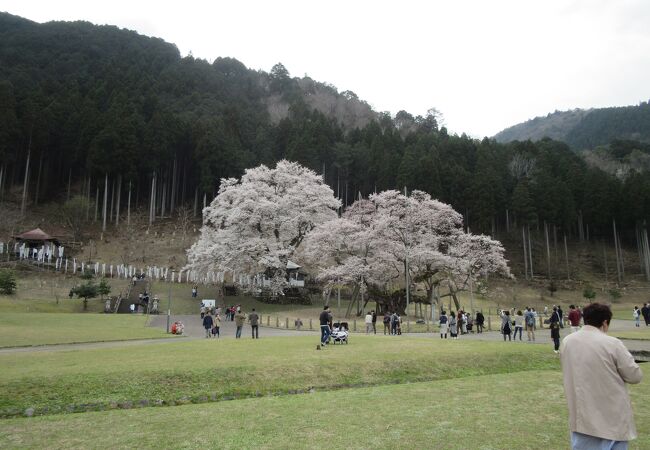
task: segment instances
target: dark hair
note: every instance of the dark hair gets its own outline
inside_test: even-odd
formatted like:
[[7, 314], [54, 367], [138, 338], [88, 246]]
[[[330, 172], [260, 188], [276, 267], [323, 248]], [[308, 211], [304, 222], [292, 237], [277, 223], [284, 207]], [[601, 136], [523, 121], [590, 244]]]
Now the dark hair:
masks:
[[330, 306], [326, 305], [324, 306], [324, 310], [326, 310], [330, 308], [328, 307]]
[[252, 308], [252, 311], [255, 311], [255, 308]]
[[517, 313], [517, 315], [522, 315], [522, 311], [520, 310], [518, 310]]
[[590, 325], [599, 328], [602, 326], [603, 322], [605, 322], [609, 325], [612, 317], [612, 313], [610, 307], [604, 304], [596, 303], [591, 303], [583, 308], [583, 317], [585, 325]]
[[446, 314], [446, 311], [443, 310], [441, 313], [442, 315]]
[[570, 305], [570, 309], [575, 309], [575, 305], [571, 304], [573, 305]]

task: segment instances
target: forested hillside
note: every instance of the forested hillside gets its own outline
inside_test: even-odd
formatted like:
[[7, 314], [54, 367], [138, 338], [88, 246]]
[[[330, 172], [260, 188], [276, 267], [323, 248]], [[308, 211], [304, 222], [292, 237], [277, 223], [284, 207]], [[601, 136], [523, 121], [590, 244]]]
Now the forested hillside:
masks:
[[338, 92], [334, 87], [305, 78], [293, 78], [280, 63], [268, 73], [250, 70], [234, 58], [219, 58], [213, 62], [181, 56], [174, 45], [130, 31], [82, 22], [37, 24], [5, 13], [0, 18], [0, 199], [19, 203], [27, 209], [36, 202], [63, 201], [77, 193], [102, 207], [108, 201], [109, 225], [125, 207], [149, 209], [151, 220], [172, 214], [180, 204], [199, 207], [217, 193], [220, 178], [239, 176], [244, 168], [288, 158], [319, 171], [347, 205], [357, 196], [392, 188], [423, 189], [461, 212], [472, 231], [491, 233], [528, 225], [536, 228], [546, 222], [570, 236], [611, 236], [613, 218], [624, 231], [623, 239], [634, 240], [636, 226], [650, 217], [650, 180], [633, 169], [620, 178], [587, 164], [564, 143], [547, 139], [501, 144], [492, 139], [475, 140], [464, 135], [451, 135], [437, 124], [435, 110], [424, 118], [401, 111], [394, 117], [373, 111], [352, 92]]
[[583, 110], [579, 109], [568, 111], [557, 111], [544, 117], [537, 117], [528, 121], [510, 127], [496, 134], [495, 139], [499, 142], [509, 142], [517, 140], [537, 140], [547, 137], [565, 142], [572, 148], [576, 150], [592, 149], [598, 146], [604, 146], [616, 139], [623, 139], [650, 142], [650, 105], [645, 101], [636, 106], [616, 107]]

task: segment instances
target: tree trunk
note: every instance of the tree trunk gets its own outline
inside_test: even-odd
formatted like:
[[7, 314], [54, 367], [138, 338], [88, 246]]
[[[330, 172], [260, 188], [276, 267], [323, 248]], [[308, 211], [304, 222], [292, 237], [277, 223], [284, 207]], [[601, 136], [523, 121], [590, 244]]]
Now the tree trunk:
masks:
[[103, 224], [102, 222], [102, 232], [106, 232], [107, 207], [108, 195], [108, 176], [106, 173], [105, 177], [104, 194], [102, 217]]
[[[38, 200], [40, 189], [40, 185], [42, 169], [43, 157], [43, 152], [41, 152], [39, 159], [39, 166], [37, 175], [37, 179], [35, 193], [35, 199], [34, 204], [38, 206]], [[68, 183], [68, 192], [69, 192], [70, 186], [70, 180]], [[69, 198], [69, 193], [68, 194], [68, 200]]]
[[196, 188], [195, 189], [194, 203], [193, 212], [193, 216], [196, 217], [197, 217], [198, 202], [198, 187]]
[[99, 193], [100, 189], [98, 184], [97, 183], [96, 192], [95, 205], [94, 218], [94, 222], [97, 222], [98, 216], [98, 209], [99, 197]]
[[114, 222], [114, 214], [113, 216], [115, 202], [116, 184], [116, 179], [114, 178], [112, 183], [110, 201], [110, 207], [109, 222]]
[[5, 165], [1, 165], [3, 166], [0, 166], [0, 200], [2, 200], [3, 194], [3, 185], [5, 174], [4, 176], [5, 170]]
[[162, 183], [161, 204], [161, 218], [164, 218], [165, 214], [166, 204], [167, 184], [167, 181], [166, 181]]
[[565, 233], [564, 235], [564, 242], [565, 254], [565, 258], [567, 274], [567, 280], [570, 280], [570, 275], [569, 262], [568, 253], [567, 238]]
[[116, 201], [115, 222], [115, 227], [119, 226], [120, 207], [121, 191], [122, 180], [122, 176], [123, 175], [119, 174], [117, 180], [117, 196]]
[[149, 213], [149, 225], [152, 225], [154, 221], [155, 207], [155, 201], [156, 193], [155, 189], [156, 179], [155, 170], [152, 175], [151, 184], [150, 208]]
[[130, 180], [129, 182], [128, 196], [127, 205], [127, 225], [130, 225], [130, 218], [131, 200], [131, 188], [132, 184]]
[[646, 280], [650, 282], [650, 244], [648, 241], [648, 229], [646, 226], [645, 221], [643, 224], [643, 251], [645, 255], [645, 272]]
[[605, 280], [606, 287], [608, 284], [608, 266], [607, 261], [606, 244], [603, 245], [604, 260]]
[[175, 156], [173, 163], [172, 176], [171, 188], [170, 203], [170, 214], [172, 217], [175, 210], [176, 191], [177, 187], [177, 160]]
[[544, 227], [546, 244], [547, 256], [547, 262], [548, 278], [552, 280], [551, 269], [550, 247], [549, 238], [548, 225], [545, 221], [544, 223]]
[[86, 215], [86, 221], [89, 221], [90, 207], [91, 201], [90, 197], [91, 181], [91, 176], [88, 176], [86, 191], [87, 202]]
[[526, 240], [525, 227], [522, 227], [522, 243], [523, 249], [524, 263], [525, 275], [525, 279], [528, 279], [528, 260]]
[[617, 277], [618, 283], [622, 283], [622, 274], [620, 258], [619, 249], [619, 245], [617, 235], [616, 224], [614, 219], [613, 222], [613, 227], [614, 239], [615, 253], [616, 261]]
[[23, 218], [25, 214], [26, 204], [26, 200], [28, 185], [29, 168], [31, 155], [32, 132], [30, 129], [30, 134], [28, 148], [28, 152], [25, 169], [23, 188], [21, 207], [21, 215]]
[[461, 306], [458, 299], [456, 292], [451, 283], [450, 283], [449, 287], [451, 296], [452, 298], [457, 311], [461, 309]]
[[532, 250], [531, 240], [530, 233], [530, 228], [528, 225], [528, 243], [529, 263], [530, 269], [531, 281], [534, 277], [533, 267]]
[[508, 209], [506, 209], [506, 233], [510, 234], [510, 226], [509, 213]]

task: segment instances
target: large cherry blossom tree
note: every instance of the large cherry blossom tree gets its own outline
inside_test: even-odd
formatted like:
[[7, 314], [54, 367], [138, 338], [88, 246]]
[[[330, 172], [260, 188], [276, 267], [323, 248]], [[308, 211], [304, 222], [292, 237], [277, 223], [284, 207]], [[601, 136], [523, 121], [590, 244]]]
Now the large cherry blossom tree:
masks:
[[[446, 284], [458, 307], [457, 291], [466, 288], [468, 282], [478, 276], [496, 272], [506, 276], [510, 276], [503, 248], [500, 243], [485, 236], [479, 236], [466, 233], [462, 227], [462, 217], [450, 206], [431, 198], [429, 194], [415, 190], [408, 197], [398, 191], [392, 190], [371, 195], [368, 200], [359, 200], [341, 217], [317, 227], [307, 239], [304, 256], [314, 264], [318, 278], [330, 286], [334, 283], [349, 283], [364, 291], [366, 283], [388, 295], [388, 285], [404, 279], [407, 268], [410, 284], [422, 283], [426, 290], [429, 303], [437, 303], [436, 292], [442, 283]], [[391, 302], [390, 307], [404, 311], [405, 301], [396, 306], [393, 298], [386, 294], [386, 300]]]
[[340, 202], [334, 196], [332, 191], [316, 173], [294, 162], [282, 160], [273, 169], [262, 165], [252, 169], [247, 169], [240, 180], [232, 178], [222, 180], [218, 195], [203, 212], [203, 224], [199, 239], [188, 251], [188, 269], [203, 271], [233, 272], [250, 276], [265, 275], [271, 280], [270, 286], [273, 293], [278, 295], [287, 286], [286, 267], [289, 260], [311, 230], [316, 226], [336, 219]]

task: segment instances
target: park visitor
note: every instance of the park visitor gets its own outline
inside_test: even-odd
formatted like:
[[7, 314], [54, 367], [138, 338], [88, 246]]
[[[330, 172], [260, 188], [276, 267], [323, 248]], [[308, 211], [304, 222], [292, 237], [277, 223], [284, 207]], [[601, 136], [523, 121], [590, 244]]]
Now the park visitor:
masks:
[[472, 316], [472, 314], [468, 313], [466, 315], [467, 329], [468, 333], [474, 333], [474, 320]]
[[303, 324], [303, 323], [300, 318], [298, 318], [294, 321], [294, 325], [296, 329], [296, 330], [300, 330], [302, 328]]
[[449, 320], [449, 331], [451, 339], [458, 339], [457, 319], [456, 318], [454, 311], [450, 311]]
[[641, 314], [639, 308], [636, 306], [634, 306], [633, 315], [633, 317], [635, 321], [635, 327], [640, 327], [640, 316]]
[[440, 336], [442, 340], [444, 335], [444, 339], [447, 339], [448, 327], [448, 318], [444, 310], [443, 312], [442, 310], [439, 320]]
[[476, 313], [476, 317], [475, 321], [477, 330], [476, 332], [478, 333], [482, 333], [483, 332], [484, 324], [485, 319], [483, 313], [480, 311]]
[[521, 310], [518, 310], [516, 315], [515, 316], [514, 341], [515, 339], [516, 341], [517, 333], [519, 333], [520, 341], [522, 341], [522, 336], [524, 324], [524, 316]]
[[503, 340], [505, 341], [507, 337], [510, 342], [511, 338], [512, 326], [511, 322], [510, 311], [506, 310], [502, 310], [500, 314], [501, 320], [501, 332], [503, 335]]
[[535, 341], [535, 332], [536, 318], [533, 310], [527, 306], [525, 316], [524, 314], [526, 327], [528, 341]]
[[194, 286], [193, 287], [191, 291], [192, 295], [193, 298], [196, 298], [198, 294], [198, 289], [196, 285]]
[[384, 314], [383, 320], [384, 328], [384, 335], [388, 334], [386, 333], [390, 334], [390, 326], [391, 316], [390, 312], [386, 311]]
[[240, 310], [242, 309], [238, 307], [235, 316], [234, 316], [236, 328], [236, 337], [237, 339], [241, 338], [241, 334], [245, 319], [246, 319], [246, 315]]
[[329, 306], [326, 305], [321, 313], [320, 312], [319, 320], [321, 331], [321, 345], [325, 345], [328, 343], [330, 332], [330, 325]]
[[200, 315], [201, 319], [203, 319], [206, 313], [207, 309], [202, 302], [200, 310]]
[[373, 310], [371, 311], [372, 319], [372, 324], [373, 334], [376, 334], [376, 329], [377, 315], [375, 311]]
[[560, 317], [558, 311], [558, 307], [553, 306], [553, 311], [551, 315], [550, 319], [546, 319], [548, 320], [549, 327], [551, 331], [551, 337], [554, 343], [554, 352], [558, 353], [559, 348], [560, 344]]
[[650, 307], [647, 302], [643, 304], [645, 305], [641, 308], [641, 312], [645, 322], [645, 323], [647, 327], [650, 323]]
[[255, 308], [253, 308], [251, 313], [249, 316], [249, 321], [251, 325], [252, 338], [254, 339], [258, 339], [259, 337], [259, 325], [258, 327], [259, 318], [258, 314], [255, 312]]
[[206, 338], [210, 338], [213, 325], [214, 324], [212, 316], [208, 313], [204, 314], [203, 321], [203, 326], [205, 330], [205, 336]]
[[396, 311], [391, 314], [391, 335], [397, 335], [397, 329], [399, 322], [399, 317]]
[[467, 313], [465, 311], [461, 311], [461, 334], [466, 334], [468, 333], [467, 326], [468, 321], [467, 317]]
[[370, 311], [368, 311], [364, 319], [366, 330], [366, 334], [370, 334], [370, 333], [372, 329], [372, 315]]
[[220, 326], [221, 318], [219, 313], [216, 313], [213, 322], [213, 326], [212, 331], [213, 337], [219, 338], [220, 336]]
[[573, 332], [577, 332], [580, 328], [581, 313], [580, 312], [575, 306], [576, 305], [570, 305], [570, 311], [568, 317], [570, 324], [572, 334]]
[[630, 398], [625, 383], [634, 384], [641, 382], [643, 374], [633, 357], [621, 341], [607, 334], [612, 315], [611, 309], [607, 305], [592, 303], [583, 309], [584, 328], [563, 338], [560, 354], [564, 388], [568, 406], [572, 450], [591, 449], [606, 449], [623, 450], [628, 448], [628, 441], [637, 437]]
[[559, 322], [560, 328], [564, 328], [564, 320], [563, 311], [560, 305], [558, 305], [557, 308], [557, 313], [559, 317]]

